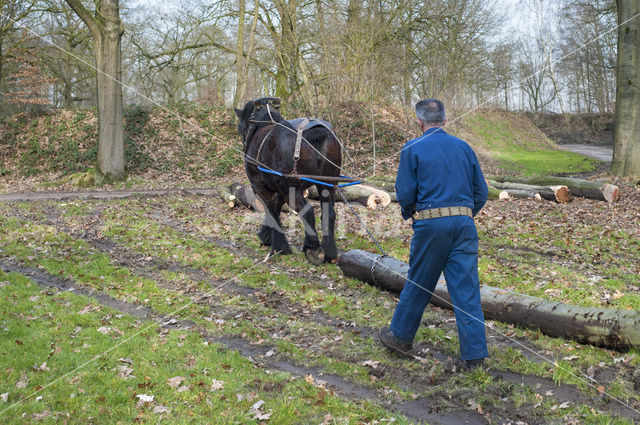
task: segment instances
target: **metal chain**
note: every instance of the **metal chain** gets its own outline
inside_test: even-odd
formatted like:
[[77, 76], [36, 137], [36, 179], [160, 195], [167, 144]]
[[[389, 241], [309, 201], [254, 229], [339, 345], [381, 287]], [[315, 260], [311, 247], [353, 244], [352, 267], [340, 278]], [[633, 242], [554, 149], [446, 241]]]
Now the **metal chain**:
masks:
[[375, 275], [375, 271], [376, 267], [383, 258], [388, 256], [386, 254], [382, 254], [382, 255], [377, 256], [373, 261], [370, 271], [371, 275], [372, 283], [377, 286], [380, 286], [376, 280]]
[[349, 208], [363, 228], [365, 229], [372, 240], [376, 245], [381, 252], [382, 252], [383, 256], [388, 256], [378, 241], [369, 229], [360, 218], [359, 216], [352, 206], [346, 198], [343, 192], [342, 188], [338, 187], [337, 190], [344, 202]]

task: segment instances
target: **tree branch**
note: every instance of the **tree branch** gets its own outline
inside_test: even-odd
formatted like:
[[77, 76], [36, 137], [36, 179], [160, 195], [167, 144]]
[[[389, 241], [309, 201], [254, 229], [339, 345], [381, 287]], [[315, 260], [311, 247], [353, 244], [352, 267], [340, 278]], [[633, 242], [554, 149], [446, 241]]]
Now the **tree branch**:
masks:
[[91, 16], [91, 14], [82, 4], [80, 0], [65, 0], [66, 2], [73, 10], [83, 21], [87, 26], [93, 37], [96, 41], [102, 34], [101, 29], [95, 18]]

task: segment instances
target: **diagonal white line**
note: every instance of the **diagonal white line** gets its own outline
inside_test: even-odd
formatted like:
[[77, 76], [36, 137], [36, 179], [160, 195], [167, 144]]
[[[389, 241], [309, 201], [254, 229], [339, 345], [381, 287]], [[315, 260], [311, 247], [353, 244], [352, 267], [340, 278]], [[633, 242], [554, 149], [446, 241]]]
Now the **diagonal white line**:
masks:
[[[99, 70], [96, 67], [38, 34], [29, 28], [24, 29], [47, 43], [72, 57], [111, 79], [174, 116], [213, 138], [220, 141], [222, 145], [226, 146], [240, 153], [246, 158], [246, 154], [240, 150], [228, 145], [211, 133], [197, 125], [189, 121], [180, 115], [146, 96], [135, 89], [118, 80], [114, 77]], [[556, 60], [550, 62], [539, 70], [525, 78], [508, 89], [510, 90], [518, 87], [525, 81], [535, 76], [544, 71], [547, 66], [558, 63], [563, 60], [586, 47], [639, 16], [640, 13], [628, 19], [585, 44]], [[90, 363], [136, 336], [160, 322], [154, 322], [153, 324], [134, 335], [122, 341], [110, 349], [86, 362], [82, 365], [52, 382], [31, 395], [22, 399], [9, 407], [0, 412], [1, 414], [17, 405], [72, 373]], [[504, 337], [511, 340], [517, 344], [553, 365], [557, 368], [584, 382], [588, 385], [600, 391], [597, 387], [566, 369], [562, 368], [556, 363], [529, 348], [515, 340], [501, 333], [496, 329], [490, 328]], [[404, 147], [398, 151], [363, 171], [362, 174], [365, 174], [377, 165], [386, 162], [414, 144], [424, 140], [430, 135], [426, 135], [418, 138], [410, 145]], [[466, 112], [440, 128], [443, 128], [457, 121], [493, 100], [498, 96], [496, 95], [490, 97], [484, 102]], [[640, 411], [637, 410], [611, 395], [606, 394], [612, 399], [640, 414]], [[452, 307], [457, 309], [476, 320], [480, 320], [470, 314], [452, 305]], [[168, 317], [180, 311], [195, 302], [194, 301], [177, 310]], [[237, 277], [256, 267], [263, 262], [261, 262], [235, 277]], [[428, 292], [430, 292], [421, 286], [411, 280], [411, 283]], [[271, 168], [261, 163], [267, 170]], [[220, 288], [232, 280], [230, 280], [221, 285]], [[17, 20], [11, 20], [16, 24]], [[439, 297], [431, 292], [432, 295]], [[326, 159], [329, 159], [320, 154]]]
[[276, 256], [280, 253], [278, 252], [273, 255], [269, 256], [240, 273], [224, 282], [215, 288], [203, 295], [193, 300], [160, 319], [153, 321], [152, 323], [106, 350], [90, 359], [74, 369], [57, 378], [31, 394], [23, 398], [4, 409], [0, 413], [1, 415], [10, 410], [44, 390], [77, 371], [94, 362], [101, 357], [106, 355], [117, 348], [127, 343], [137, 336], [158, 325], [185, 309], [201, 300], [210, 296], [232, 281], [263, 264], [269, 259]]

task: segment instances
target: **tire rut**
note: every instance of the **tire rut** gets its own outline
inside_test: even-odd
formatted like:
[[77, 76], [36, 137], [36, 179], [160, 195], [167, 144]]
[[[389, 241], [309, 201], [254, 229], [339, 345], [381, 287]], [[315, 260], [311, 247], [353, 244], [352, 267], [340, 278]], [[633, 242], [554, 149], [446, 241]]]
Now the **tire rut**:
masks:
[[[56, 208], [48, 208], [46, 214], [46, 223], [75, 238], [81, 239], [103, 252], [108, 253], [115, 262], [139, 274], [160, 282], [156, 270], [180, 271], [193, 280], [207, 282], [212, 285], [220, 284], [201, 270], [170, 261], [140, 254], [123, 247], [108, 239], [98, 237], [87, 232], [78, 232], [68, 228]], [[314, 310], [313, 314], [302, 314], [307, 308], [289, 301], [286, 295], [254, 288], [229, 282], [224, 288], [224, 292], [245, 297], [258, 302], [281, 313], [294, 316], [298, 321], [324, 324], [339, 329], [347, 329], [349, 325], [330, 316], [320, 310]], [[630, 410], [610, 404], [605, 407], [606, 401], [602, 399], [596, 400], [569, 385], [556, 386], [550, 379], [510, 372], [489, 370], [490, 374], [499, 379], [517, 384], [534, 386], [538, 392], [552, 391], [556, 392], [556, 398], [574, 403], [595, 403], [610, 412], [637, 419], [634, 412], [629, 416]], [[322, 375], [324, 380], [337, 388], [340, 393], [362, 399], [371, 399], [382, 400], [379, 396], [373, 397], [374, 390], [352, 383], [344, 378], [336, 375]], [[431, 412], [435, 407], [412, 401], [405, 401], [400, 404], [400, 411], [410, 417], [435, 423], [460, 423], [445, 421], [446, 413], [435, 415], [425, 416], [425, 411]], [[268, 348], [257, 349], [240, 338], [220, 338], [208, 336], [227, 346], [231, 346], [249, 357], [264, 355]], [[277, 362], [269, 361], [267, 366], [302, 376], [312, 373], [323, 374], [320, 369], [300, 366], [289, 362]], [[103, 297], [101, 303], [124, 312], [132, 306], [95, 291], [80, 288], [77, 293], [97, 299], [96, 295]], [[451, 363], [451, 357], [434, 347], [423, 344], [416, 344], [418, 348], [444, 363]], [[375, 330], [368, 327], [348, 328], [366, 338], [374, 336]], [[389, 366], [387, 375], [396, 376], [407, 375], [407, 371]], [[130, 314], [136, 312], [147, 318], [153, 312], [136, 307]], [[41, 277], [46, 276], [43, 272], [24, 269], [25, 271]], [[99, 224], [100, 208], [94, 211], [95, 224]], [[429, 382], [413, 382], [423, 389], [428, 388]], [[197, 326], [192, 323], [182, 323], [185, 327]], [[470, 423], [485, 423], [482, 415], [478, 415], [481, 422]], [[183, 228], [177, 230], [192, 235]], [[201, 296], [200, 291], [195, 291], [194, 296]], [[165, 289], [176, 290], [176, 287], [165, 287]], [[500, 416], [501, 412], [493, 412], [487, 411]], [[416, 392], [421, 390], [413, 387]]]

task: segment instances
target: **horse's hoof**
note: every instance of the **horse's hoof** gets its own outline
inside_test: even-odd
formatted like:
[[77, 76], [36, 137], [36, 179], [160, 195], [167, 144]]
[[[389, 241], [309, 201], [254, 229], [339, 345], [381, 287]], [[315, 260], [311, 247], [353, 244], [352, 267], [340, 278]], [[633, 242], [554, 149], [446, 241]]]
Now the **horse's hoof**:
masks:
[[306, 257], [312, 264], [317, 266], [322, 265], [325, 259], [324, 250], [320, 247], [319, 247], [315, 249], [309, 249], [305, 250], [305, 253]]

